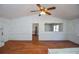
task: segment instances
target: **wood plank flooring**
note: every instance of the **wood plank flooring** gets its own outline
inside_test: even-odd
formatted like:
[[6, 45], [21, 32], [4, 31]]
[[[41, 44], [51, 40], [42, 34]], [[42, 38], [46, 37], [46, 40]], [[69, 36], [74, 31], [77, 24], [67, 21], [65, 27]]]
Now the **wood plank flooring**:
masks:
[[79, 47], [79, 45], [67, 40], [63, 41], [39, 41], [39, 39], [37, 35], [33, 35], [32, 37], [32, 41], [22, 41], [16, 40], [12, 41], [12, 40], [6, 42], [5, 44], [6, 45], [0, 48], [0, 53], [3, 54], [47, 54], [48, 52], [48, 48], [68, 48], [75, 47]]
[[13, 41], [11, 40], [7, 42], [4, 44], [6, 45], [0, 48], [0, 53], [3, 54], [47, 54], [48, 52], [48, 48], [66, 48], [75, 47], [79, 47], [79, 45], [74, 43], [70, 41], [39, 41], [39, 42], [34, 44], [34, 43], [31, 42], [33, 41]]

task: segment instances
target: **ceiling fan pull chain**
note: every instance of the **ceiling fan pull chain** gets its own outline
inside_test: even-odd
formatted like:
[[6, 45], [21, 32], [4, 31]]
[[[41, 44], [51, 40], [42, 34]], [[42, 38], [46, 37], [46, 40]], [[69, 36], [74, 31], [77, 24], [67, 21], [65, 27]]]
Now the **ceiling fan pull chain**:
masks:
[[41, 16], [41, 14], [38, 15]]

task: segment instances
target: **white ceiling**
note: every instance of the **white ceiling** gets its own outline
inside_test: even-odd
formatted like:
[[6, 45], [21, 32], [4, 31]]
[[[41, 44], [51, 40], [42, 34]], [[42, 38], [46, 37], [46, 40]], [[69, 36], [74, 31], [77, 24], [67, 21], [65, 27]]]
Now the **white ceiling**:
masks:
[[[34, 12], [36, 13], [29, 12], [32, 10], [36, 10], [37, 8], [38, 7], [34, 4], [0, 4], [0, 17], [9, 18], [13, 18], [27, 16], [37, 15], [40, 13], [38, 12]], [[53, 13], [52, 14], [51, 16], [53, 16], [65, 19], [72, 19], [79, 18], [79, 5], [77, 4], [45, 4], [42, 6], [49, 7], [54, 6], [57, 8], [54, 10], [49, 12]]]

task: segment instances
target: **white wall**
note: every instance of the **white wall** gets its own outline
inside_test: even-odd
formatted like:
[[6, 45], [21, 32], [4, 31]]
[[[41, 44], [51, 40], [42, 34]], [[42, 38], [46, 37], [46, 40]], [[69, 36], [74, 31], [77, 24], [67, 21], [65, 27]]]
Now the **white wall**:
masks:
[[[0, 18], [0, 28], [2, 28], [2, 30], [0, 30], [0, 47], [4, 45], [4, 44], [7, 40], [7, 36], [8, 32], [7, 34], [8, 27], [7, 29], [8, 26], [8, 22], [9, 23], [7, 19], [3, 18]], [[3, 31], [3, 37], [1, 34]]]
[[32, 28], [30, 27], [32, 27], [31, 23], [33, 22], [31, 21], [30, 21], [28, 17], [23, 17], [21, 18], [13, 19], [10, 21], [9, 30], [9, 34], [8, 39], [11, 40], [32, 40], [32, 34], [31, 36], [32, 32]]
[[[39, 17], [38, 15], [34, 15], [34, 16], [23, 17], [21, 18], [13, 19], [10, 21], [10, 25], [7, 27], [9, 27], [8, 34], [8, 39], [11, 40], [32, 40], [32, 24], [35, 23], [39, 23], [39, 39], [42, 40], [65, 40], [66, 38], [66, 29], [67, 25], [66, 27], [67, 21], [68, 20], [65, 20], [53, 17], [54, 16], [41, 16]], [[44, 25], [46, 23], [63, 23], [64, 26], [62, 27], [64, 28], [63, 31], [64, 32], [45, 32], [44, 29], [45, 28]]]
[[76, 38], [75, 42], [79, 44], [79, 19], [76, 19], [75, 26], [75, 40]]
[[[6, 34], [7, 34], [5, 38], [9, 40], [32, 40], [32, 24], [35, 23], [39, 23], [39, 39], [42, 40], [70, 40], [74, 42], [79, 44], [79, 38], [78, 40], [79, 36], [79, 30], [78, 32], [79, 28], [79, 19], [71, 20], [60, 19], [55, 17], [49, 16], [42, 16], [40, 17], [37, 15], [33, 16], [31, 16], [18, 18], [10, 20], [11, 21], [5, 21], [6, 26], [5, 27], [5, 31], [4, 29], [5, 33]], [[44, 24], [46, 23], [63, 23], [63, 32], [45, 32], [45, 30], [44, 27], [45, 29]]]
[[[31, 16], [18, 18], [9, 20], [10, 19], [0, 18], [0, 27], [3, 27], [3, 32], [4, 34], [3, 39], [0, 37], [0, 41], [2, 41], [3, 40], [4, 42], [8, 40], [32, 40], [32, 24], [35, 23], [39, 23], [39, 39], [42, 40], [70, 40], [74, 42], [79, 44], [79, 19], [70, 20], [60, 19], [55, 17], [49, 16], [42, 16], [40, 17], [37, 15], [33, 16]], [[45, 23], [63, 23], [64, 27], [63, 25], [63, 32], [45, 32], [45, 31], [44, 27], [45, 29], [44, 25]]]
[[[61, 19], [53, 17], [54, 16], [40, 16], [42, 17], [37, 16], [32, 18], [33, 19], [33, 23], [39, 23], [39, 39], [42, 40], [65, 40], [66, 38], [66, 20]], [[45, 26], [44, 27], [45, 23], [63, 23], [64, 27], [63, 25], [63, 32], [45, 32], [45, 28], [44, 30]]]
[[0, 40], [5, 40], [6, 42], [7, 36], [8, 32], [7, 34], [8, 28], [9, 20], [4, 18], [0, 18], [0, 28], [3, 28], [2, 33], [3, 31], [4, 36], [3, 34], [3, 39]]
[[79, 19], [75, 19], [69, 22], [70, 25], [67, 26], [69, 26], [68, 31], [69, 31], [68, 38], [70, 40], [74, 42], [79, 44]]
[[[0, 18], [0, 27], [1, 27], [5, 28], [3, 29], [4, 35], [3, 39], [4, 37], [4, 41], [11, 40], [32, 40], [32, 24], [35, 23], [39, 23], [39, 39], [42, 40], [70, 40], [76, 43], [79, 43], [79, 38], [78, 40], [79, 36], [79, 30], [78, 32], [79, 28], [79, 19], [72, 20], [68, 20], [60, 19], [55, 17], [49, 16], [42, 16], [40, 17], [36, 15], [35, 16], [31, 16], [18, 18], [10, 20], [2, 18]], [[64, 27], [63, 25], [63, 32], [45, 32], [45, 31], [44, 27], [45, 29], [44, 24], [46, 23], [63, 23]]]

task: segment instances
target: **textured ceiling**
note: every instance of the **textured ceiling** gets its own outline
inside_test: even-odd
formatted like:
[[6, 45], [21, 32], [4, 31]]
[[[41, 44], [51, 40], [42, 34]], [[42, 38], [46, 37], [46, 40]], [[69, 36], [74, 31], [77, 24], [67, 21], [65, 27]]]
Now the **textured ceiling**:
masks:
[[[34, 12], [36, 13], [29, 12], [32, 10], [36, 10], [37, 8], [38, 7], [34, 4], [0, 4], [0, 17], [8, 18], [12, 18], [10, 19], [14, 18], [26, 16], [38, 15], [40, 13], [38, 12]], [[53, 16], [65, 19], [72, 19], [79, 18], [79, 5], [77, 4], [45, 4], [42, 6], [49, 7], [54, 6], [57, 8], [54, 10], [49, 12], [53, 13], [52, 14], [51, 16]]]

